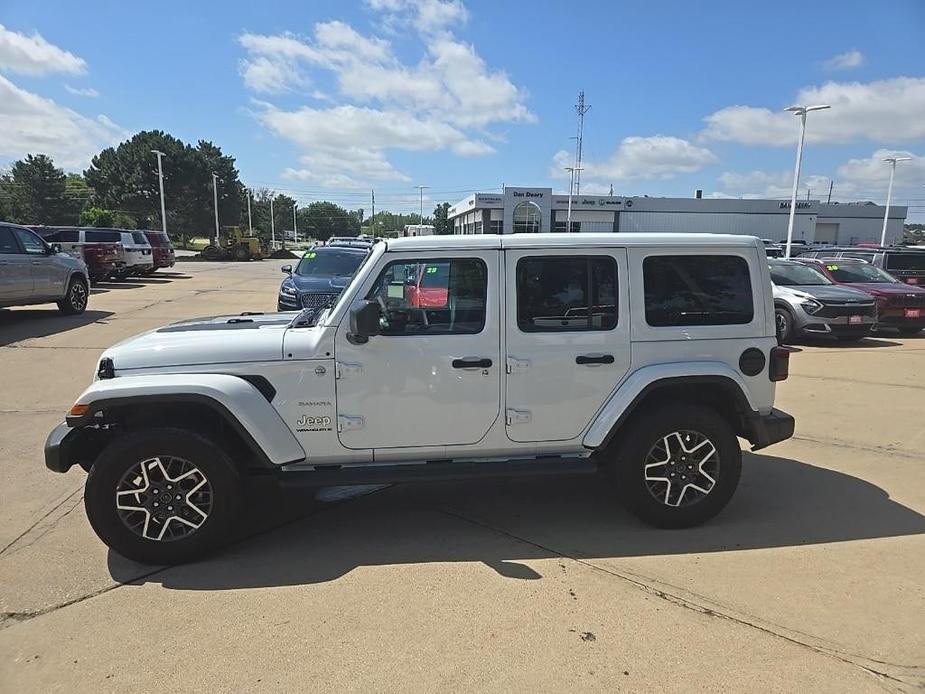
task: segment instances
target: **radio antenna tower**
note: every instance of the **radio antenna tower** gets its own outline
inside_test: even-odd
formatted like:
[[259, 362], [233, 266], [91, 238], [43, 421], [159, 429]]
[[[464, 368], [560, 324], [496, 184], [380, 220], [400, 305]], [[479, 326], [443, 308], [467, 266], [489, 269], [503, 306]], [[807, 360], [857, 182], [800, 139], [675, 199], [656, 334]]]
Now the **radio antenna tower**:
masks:
[[580, 195], [580, 172], [581, 172], [583, 128], [585, 114], [591, 109], [591, 105], [586, 105], [584, 92], [580, 91], [578, 95], [578, 102], [575, 107], [576, 112], [578, 115], [578, 131], [576, 141], [575, 187], [575, 195]]

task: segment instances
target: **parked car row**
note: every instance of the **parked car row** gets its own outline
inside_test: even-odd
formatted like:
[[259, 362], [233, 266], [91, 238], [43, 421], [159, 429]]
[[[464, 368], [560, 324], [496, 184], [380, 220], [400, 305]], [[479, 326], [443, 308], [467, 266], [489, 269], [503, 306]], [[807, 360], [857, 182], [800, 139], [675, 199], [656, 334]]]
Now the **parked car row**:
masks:
[[105, 280], [120, 280], [132, 275], [150, 275], [160, 268], [171, 267], [175, 264], [175, 255], [169, 239], [163, 232], [151, 231], [70, 227], [23, 226], [0, 222], [0, 307], [56, 302], [63, 314], [80, 314], [87, 308], [90, 285]]
[[858, 341], [879, 330], [894, 329], [904, 335], [915, 335], [925, 328], [925, 289], [906, 282], [865, 260], [844, 254], [840, 257], [833, 258], [820, 251], [801, 255], [795, 259], [768, 259], [774, 293], [775, 315], [778, 338], [782, 343], [809, 336], [828, 336], [844, 341]]
[[76, 255], [81, 255], [88, 267], [91, 283], [111, 279], [120, 280], [133, 275], [144, 276], [152, 274], [160, 268], [170, 268], [175, 264], [175, 253], [168, 236], [160, 231], [100, 228], [32, 226], [32, 230], [50, 244], [59, 244], [64, 251]]

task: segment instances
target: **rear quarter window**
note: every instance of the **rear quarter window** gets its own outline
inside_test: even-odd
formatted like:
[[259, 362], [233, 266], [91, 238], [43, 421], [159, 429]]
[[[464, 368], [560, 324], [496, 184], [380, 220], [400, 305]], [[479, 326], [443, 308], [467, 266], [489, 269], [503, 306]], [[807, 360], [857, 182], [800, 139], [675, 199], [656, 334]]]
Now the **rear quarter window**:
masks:
[[146, 236], [143, 232], [139, 232], [131, 232], [131, 236], [135, 244], [142, 245], [150, 245]]
[[86, 230], [84, 233], [86, 242], [106, 242], [110, 243], [123, 241], [120, 232], [95, 230]]
[[645, 313], [647, 323], [654, 327], [748, 324], [754, 319], [754, 304], [748, 263], [743, 257], [729, 255], [653, 255], [645, 258], [643, 262]]

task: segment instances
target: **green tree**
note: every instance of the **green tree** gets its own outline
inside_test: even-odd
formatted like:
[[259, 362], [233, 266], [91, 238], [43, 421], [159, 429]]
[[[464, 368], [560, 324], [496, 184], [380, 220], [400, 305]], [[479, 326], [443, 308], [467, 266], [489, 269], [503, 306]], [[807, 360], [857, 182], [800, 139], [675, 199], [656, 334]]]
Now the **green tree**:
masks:
[[55, 167], [53, 160], [44, 154], [35, 155], [29, 154], [22, 160], [17, 161], [12, 165], [10, 173], [4, 177], [0, 185], [9, 221], [26, 224], [61, 224], [69, 222], [68, 215], [68, 201], [66, 195], [66, 177], [62, 169]]
[[93, 206], [123, 212], [134, 218], [139, 228], [160, 228], [160, 202], [157, 159], [152, 150], [164, 151], [163, 168], [168, 232], [178, 235], [212, 235], [214, 226], [213, 191], [212, 172], [218, 174], [219, 219], [222, 226], [238, 225], [241, 221], [243, 192], [233, 158], [222, 153], [221, 149], [210, 142], [201, 141], [194, 147], [161, 131], [143, 131], [115, 147], [106, 148], [96, 156], [84, 174], [87, 183], [93, 190]]
[[443, 202], [435, 207], [433, 215], [433, 222], [435, 229], [435, 234], [452, 234], [452, 226], [448, 219], [448, 211], [451, 205], [447, 202]]
[[332, 236], [358, 236], [360, 229], [360, 219], [356, 211], [351, 212], [331, 202], [322, 201], [310, 203], [307, 207], [298, 210], [298, 219], [300, 232], [308, 234], [316, 240], [325, 241]]
[[81, 226], [118, 228], [125, 229], [136, 229], [135, 220], [131, 216], [121, 212], [108, 209], [93, 207], [87, 207], [80, 213], [79, 222]]

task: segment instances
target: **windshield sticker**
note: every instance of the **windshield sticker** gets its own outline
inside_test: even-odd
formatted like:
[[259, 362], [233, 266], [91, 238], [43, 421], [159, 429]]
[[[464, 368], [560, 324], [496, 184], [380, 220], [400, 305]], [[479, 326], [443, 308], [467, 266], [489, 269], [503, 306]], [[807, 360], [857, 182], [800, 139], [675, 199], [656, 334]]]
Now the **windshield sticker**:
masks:
[[428, 266], [426, 269], [426, 273], [429, 274], [434, 274], [438, 272], [438, 268], [435, 266]]
[[317, 252], [306, 252], [303, 256], [303, 258], [308, 259], [313, 259], [317, 256]]
[[839, 266], [834, 264], [829, 264], [825, 267], [830, 271], [837, 271], [839, 268]]

